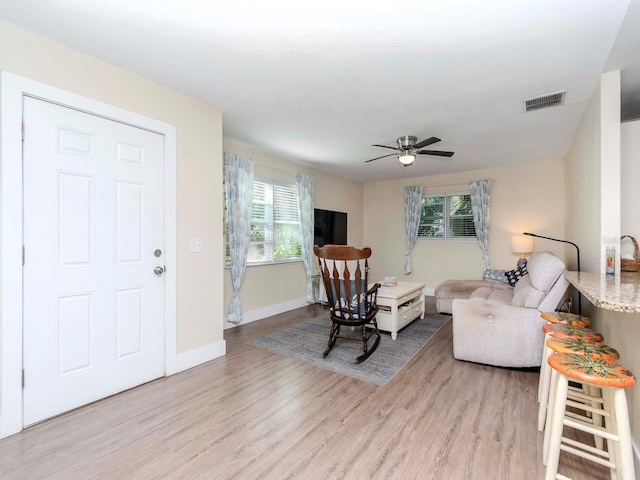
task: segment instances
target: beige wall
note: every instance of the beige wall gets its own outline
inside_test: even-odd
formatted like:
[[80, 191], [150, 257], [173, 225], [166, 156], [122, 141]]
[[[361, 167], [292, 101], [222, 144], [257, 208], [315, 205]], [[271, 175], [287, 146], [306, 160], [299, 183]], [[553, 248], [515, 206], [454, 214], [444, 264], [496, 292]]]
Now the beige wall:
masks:
[[[619, 76], [616, 72], [603, 76], [592, 97], [590, 103], [565, 162], [565, 189], [567, 196], [567, 237], [575, 239], [581, 247], [583, 271], [600, 272], [603, 268], [602, 252], [612, 236], [618, 237], [620, 233], [610, 230], [616, 226], [605, 217], [617, 218], [621, 225], [629, 231], [640, 232], [640, 222], [636, 209], [628, 208], [629, 202], [638, 199], [637, 186], [633, 180], [637, 178], [640, 147], [636, 139], [626, 137], [631, 132], [638, 134], [637, 125], [622, 126], [622, 151], [616, 159], [616, 152], [620, 152], [620, 100]], [[583, 314], [590, 317], [595, 328], [604, 335], [606, 343], [617, 349], [621, 355], [621, 362], [637, 375], [640, 370], [640, 351], [637, 347], [640, 337], [640, 315], [614, 312], [597, 308], [583, 298]], [[638, 456], [640, 444], [640, 393], [637, 387], [626, 390], [631, 418], [631, 427], [636, 453], [636, 469], [640, 467]], [[616, 175], [602, 174], [603, 169], [620, 173]]]
[[[638, 188], [638, 181], [640, 178], [640, 120], [626, 122], [621, 125], [621, 213], [621, 233], [632, 235], [640, 242], [640, 215], [637, 214], [640, 207], [640, 188]], [[634, 251], [630, 242], [625, 242], [621, 247], [621, 252], [630, 254]]]
[[[640, 241], [640, 215], [638, 215], [638, 207], [640, 200], [640, 189], [638, 189], [637, 180], [640, 175], [640, 121], [622, 123], [621, 129], [621, 233], [633, 235], [636, 239]], [[602, 320], [597, 321], [598, 327], [608, 343], [611, 342], [620, 352], [624, 363], [640, 378], [640, 353], [638, 346], [640, 339], [640, 314], [621, 314], [601, 310]], [[634, 439], [636, 451], [636, 468], [640, 471], [640, 392], [637, 386], [628, 393], [631, 410], [632, 432]], [[621, 247], [621, 252], [628, 252], [632, 254], [633, 248], [626, 244]]]
[[616, 259], [615, 266], [616, 274], [620, 274], [619, 248], [620, 250], [621, 186], [621, 96], [620, 71], [616, 71], [601, 75], [601, 173], [600, 184], [601, 196], [600, 214], [601, 236], [600, 261], [601, 271], [604, 271], [606, 262], [606, 246], [614, 246], [616, 253]]
[[[177, 133], [177, 353], [183, 353], [222, 340], [223, 336], [222, 211], [220, 200], [222, 196], [222, 116], [220, 111], [212, 106], [70, 49], [0, 20], [0, 69], [171, 124], [175, 125]], [[204, 249], [203, 254], [189, 254], [187, 241], [191, 237], [202, 237]]]
[[[599, 86], [593, 93], [592, 97], [565, 161], [566, 229], [567, 240], [575, 241], [579, 246], [581, 251], [581, 271], [600, 272], [601, 204], [600, 173], [601, 169], [600, 158], [600, 106], [601, 95]], [[576, 266], [572, 264], [571, 269], [575, 270]]]
[[[256, 163], [255, 174], [257, 178], [278, 180], [294, 183], [296, 172], [315, 177], [315, 207], [346, 212], [348, 217], [348, 243], [355, 245], [362, 245], [363, 237], [363, 188], [361, 184], [329, 175], [296, 162], [271, 155], [253, 146], [225, 137], [223, 150], [253, 159]], [[240, 300], [244, 315], [243, 323], [291, 309], [305, 304], [306, 284], [306, 275], [302, 261], [275, 265], [251, 266], [247, 267], [240, 293]], [[224, 276], [224, 304], [225, 314], [229, 307], [233, 291], [230, 270], [226, 268]]]
[[[482, 253], [477, 241], [458, 241], [418, 240], [411, 254], [412, 274], [404, 276], [404, 253], [406, 249], [404, 229], [404, 186], [422, 185], [425, 193], [439, 193], [468, 191], [468, 183], [473, 180], [491, 179], [490, 267], [497, 269], [511, 269], [515, 267], [518, 257], [511, 252], [511, 236], [527, 231], [557, 238], [564, 237], [563, 163], [559, 161], [544, 161], [535, 165], [518, 165], [401, 180], [367, 184], [364, 188], [364, 240], [373, 250], [371, 277], [376, 278], [392, 275], [401, 280], [426, 282], [427, 288], [433, 288], [448, 278], [471, 279], [480, 279], [483, 271]], [[534, 250], [550, 250], [563, 259], [564, 251], [560, 243], [535, 239]]]
[[[599, 84], [593, 94], [574, 141], [565, 161], [567, 224], [567, 239], [574, 241], [581, 247], [581, 270], [591, 272], [604, 272], [605, 245], [614, 245], [619, 254], [620, 218], [620, 79], [619, 71], [603, 75]], [[615, 264], [619, 271], [619, 260]]]

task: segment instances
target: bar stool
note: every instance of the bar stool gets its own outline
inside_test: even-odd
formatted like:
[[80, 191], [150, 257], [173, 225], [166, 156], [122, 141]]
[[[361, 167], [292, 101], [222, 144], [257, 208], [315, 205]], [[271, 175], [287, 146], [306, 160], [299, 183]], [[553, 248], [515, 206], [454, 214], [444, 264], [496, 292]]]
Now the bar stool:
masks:
[[596, 343], [602, 343], [604, 339], [602, 335], [596, 331], [583, 327], [574, 327], [562, 324], [556, 324], [548, 323], [542, 326], [543, 331], [548, 337], [582, 339]]
[[[552, 311], [554, 312], [545, 312], [541, 313], [541, 318], [547, 322], [553, 324], [560, 324], [571, 327], [582, 328], [587, 328], [591, 326], [591, 322], [588, 317], [570, 313]], [[546, 350], [546, 346], [543, 342], [543, 350], [537, 398], [538, 402], [541, 403], [541, 399], [544, 393], [542, 388], [547, 388], [547, 396], [550, 377], [550, 375], [546, 359], [548, 355], [545, 355]]]
[[[619, 359], [619, 355], [617, 351], [611, 347], [602, 344], [602, 334], [584, 328], [584, 332], [581, 336], [576, 329], [573, 336], [555, 337], [550, 335], [545, 342], [545, 352], [543, 355], [543, 365], [547, 365], [544, 371], [545, 376], [543, 380], [541, 375], [542, 386], [538, 417], [538, 431], [543, 431], [545, 427], [549, 404], [549, 392], [552, 381], [551, 374], [551, 369], [548, 363], [548, 359], [551, 354], [555, 352], [560, 353], [572, 353], [582, 355], [588, 355], [595, 359], [602, 359], [608, 363], [615, 363]], [[577, 388], [571, 387], [569, 395], [574, 400], [580, 400], [580, 394], [584, 393], [585, 388]]]
[[562, 324], [575, 327], [583, 327], [587, 328], [591, 326], [591, 322], [588, 317], [576, 314], [564, 312], [557, 312], [545, 312], [541, 313], [541, 318], [546, 321], [551, 323], [558, 324]]
[[[610, 468], [612, 478], [619, 480], [635, 480], [629, 421], [626, 397], [624, 389], [635, 385], [636, 381], [632, 373], [623, 366], [605, 363], [602, 359], [596, 360], [590, 355], [579, 355], [571, 353], [554, 353], [547, 360], [552, 369], [552, 394], [550, 404], [549, 421], [545, 435], [546, 472], [545, 479], [567, 478], [557, 473], [559, 458], [561, 450]], [[565, 411], [567, 406], [576, 407], [573, 402], [567, 399], [569, 379], [601, 389], [602, 396], [592, 396], [589, 400], [594, 406], [578, 404], [577, 407], [587, 409], [594, 415], [605, 417], [605, 427], [595, 425], [567, 417]], [[608, 451], [579, 442], [562, 436], [564, 425], [606, 439]]]
[[538, 430], [543, 431], [545, 423], [547, 408], [551, 376], [550, 367], [548, 366], [547, 359], [553, 350], [547, 346], [547, 340], [551, 337], [580, 340], [586, 342], [601, 343], [603, 339], [602, 335], [590, 329], [578, 327], [573, 327], [561, 324], [546, 324], [542, 328], [545, 335], [540, 372], [538, 394], [539, 409], [538, 416]]
[[589, 356], [595, 360], [602, 360], [609, 364], [613, 364], [617, 362], [620, 357], [618, 352], [614, 348], [602, 343], [597, 343], [581, 338], [564, 338], [552, 337], [546, 340], [546, 344], [553, 352], [560, 353], [570, 353]]
[[[570, 327], [587, 328], [591, 326], [591, 320], [587, 317], [573, 313], [559, 312], [543, 312], [539, 315], [545, 322], [549, 323], [565, 325]], [[538, 383], [538, 402], [540, 402], [540, 398], [542, 391], [542, 385], [550, 383], [547, 370], [547, 363], [544, 358], [545, 344], [542, 345], [543, 360], [540, 364], [540, 380]]]
[[[588, 342], [581, 339], [571, 339], [549, 338], [546, 343], [550, 351], [563, 354], [575, 354], [588, 357], [595, 361], [602, 361], [608, 364], [615, 364], [620, 357], [618, 352], [610, 346]], [[602, 393], [598, 387], [582, 383], [579, 387], [568, 386], [567, 400], [572, 402], [572, 406], [577, 408], [579, 412], [573, 411], [566, 411], [565, 416], [598, 426], [602, 426], [602, 416], [594, 413], [587, 407], [601, 404]], [[558, 380], [553, 376], [557, 373], [550, 366], [551, 376], [550, 380], [551, 392], [545, 406], [546, 412], [546, 424], [544, 418], [542, 419], [545, 432], [544, 438], [543, 461], [546, 462], [548, 452], [550, 413], [550, 399], [554, 395], [553, 388]], [[604, 448], [604, 441], [602, 437], [594, 435], [595, 447], [601, 450]], [[577, 413], [584, 410], [584, 414]]]
[[[549, 337], [582, 339], [586, 341], [597, 343], [602, 343], [604, 340], [602, 335], [595, 331], [585, 327], [578, 327], [557, 323], [548, 323], [543, 325], [542, 330], [545, 335], [545, 343], [543, 343], [543, 350], [539, 383], [538, 396], [539, 403], [542, 397], [547, 399], [550, 376], [550, 371], [547, 362], [547, 357], [551, 354], [551, 350], [546, 345], [546, 341]], [[546, 387], [547, 391], [543, 391]]]

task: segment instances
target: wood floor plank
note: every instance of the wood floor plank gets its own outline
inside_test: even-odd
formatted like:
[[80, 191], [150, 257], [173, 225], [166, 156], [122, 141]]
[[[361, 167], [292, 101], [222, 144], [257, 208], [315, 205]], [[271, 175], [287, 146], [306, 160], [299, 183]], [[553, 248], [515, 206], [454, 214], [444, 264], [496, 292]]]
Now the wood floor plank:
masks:
[[[336, 479], [359, 480], [492, 479], [526, 480], [544, 477], [541, 459], [542, 435], [536, 431], [538, 372], [504, 369], [457, 361], [452, 356], [452, 329], [449, 323], [385, 386], [369, 384], [249, 345], [251, 340], [324, 312], [323, 307], [311, 306], [225, 331], [228, 355], [173, 376], [161, 379], [39, 424], [0, 442], [0, 479], [130, 479], [317, 480]], [[609, 472], [563, 453], [560, 468], [563, 473], [577, 479], [607, 479]]]

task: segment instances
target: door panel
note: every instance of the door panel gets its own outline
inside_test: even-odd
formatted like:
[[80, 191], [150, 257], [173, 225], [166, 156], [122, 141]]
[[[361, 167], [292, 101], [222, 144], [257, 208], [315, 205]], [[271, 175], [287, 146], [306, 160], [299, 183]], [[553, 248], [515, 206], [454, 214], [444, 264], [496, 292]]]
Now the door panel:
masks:
[[73, 266], [88, 265], [91, 258], [91, 224], [90, 209], [92, 197], [92, 177], [88, 176], [61, 172], [58, 176], [58, 210], [59, 214], [58, 227], [58, 266]]
[[153, 273], [155, 265], [163, 266], [163, 259], [154, 257], [155, 249], [163, 250], [164, 220], [164, 138], [160, 135], [103, 118], [35, 99], [25, 98], [24, 111], [25, 130], [24, 151], [24, 237], [26, 256], [24, 271], [24, 424], [28, 425], [164, 375], [164, 278]]
[[91, 368], [92, 350], [91, 342], [92, 338], [91, 332], [93, 320], [92, 294], [80, 294], [59, 297], [56, 319], [57, 323], [55, 331], [56, 339], [56, 351], [58, 376], [68, 375]]
[[143, 206], [144, 196], [143, 185], [118, 181], [116, 188], [117, 192], [116, 225], [117, 264], [122, 265], [142, 262]]

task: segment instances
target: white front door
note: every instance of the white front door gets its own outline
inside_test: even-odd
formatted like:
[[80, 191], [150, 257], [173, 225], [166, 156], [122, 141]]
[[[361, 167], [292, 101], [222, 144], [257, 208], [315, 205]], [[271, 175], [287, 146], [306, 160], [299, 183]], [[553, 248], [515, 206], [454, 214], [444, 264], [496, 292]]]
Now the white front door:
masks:
[[24, 422], [26, 426], [164, 375], [164, 281], [162, 273], [164, 253], [164, 139], [162, 135], [25, 96], [24, 107], [25, 130], [23, 155], [24, 229], [23, 235], [25, 247], [23, 312]]

